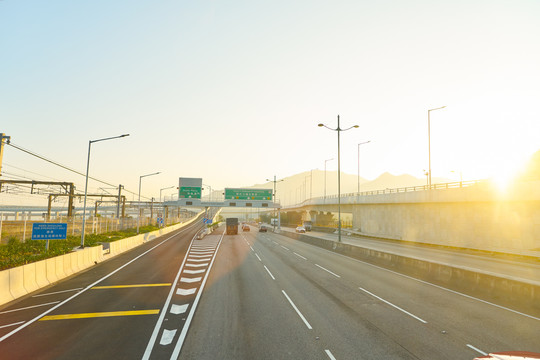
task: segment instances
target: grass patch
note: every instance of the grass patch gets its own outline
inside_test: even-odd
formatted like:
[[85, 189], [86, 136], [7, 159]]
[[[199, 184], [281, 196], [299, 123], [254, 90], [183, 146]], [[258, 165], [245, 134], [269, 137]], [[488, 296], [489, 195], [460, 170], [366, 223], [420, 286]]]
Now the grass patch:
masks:
[[[49, 240], [49, 250], [46, 252], [46, 240], [28, 240], [25, 242], [21, 242], [14, 237], [10, 237], [7, 244], [0, 244], [0, 270], [3, 270], [50, 258], [72, 252], [74, 248], [80, 246], [81, 239], [80, 235], [76, 236], [69, 235], [66, 240]], [[89, 234], [85, 236], [85, 247], [92, 247], [104, 242], [112, 242], [137, 235], [136, 228], [126, 229], [127, 230], [114, 231], [102, 234]], [[150, 225], [141, 227], [139, 233], [145, 233], [160, 229], [159, 227]]]

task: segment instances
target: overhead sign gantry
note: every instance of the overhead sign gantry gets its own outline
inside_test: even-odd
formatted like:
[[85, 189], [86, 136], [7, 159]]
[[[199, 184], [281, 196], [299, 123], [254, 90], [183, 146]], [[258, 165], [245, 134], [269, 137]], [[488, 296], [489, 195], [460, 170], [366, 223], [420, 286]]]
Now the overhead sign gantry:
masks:
[[224, 196], [226, 200], [230, 199], [235, 200], [272, 200], [272, 189], [253, 189], [231, 188], [225, 188]]
[[281, 208], [280, 204], [274, 203], [272, 189], [227, 188], [224, 191], [224, 195], [225, 201], [202, 201], [202, 178], [179, 178], [179, 194], [178, 201], [165, 202], [165, 205], [178, 206], [213, 207], [243, 207], [266, 208]]

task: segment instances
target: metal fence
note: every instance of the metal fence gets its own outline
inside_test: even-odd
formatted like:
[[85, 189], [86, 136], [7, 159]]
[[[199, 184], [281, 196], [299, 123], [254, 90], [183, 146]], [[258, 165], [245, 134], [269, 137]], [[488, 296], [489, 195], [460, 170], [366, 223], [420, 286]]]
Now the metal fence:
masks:
[[[106, 217], [101, 216], [95, 217], [92, 216], [87, 218], [85, 226], [85, 234], [100, 234], [117, 231], [136, 228], [138, 219], [129, 217], [124, 218]], [[15, 221], [11, 220], [7, 221], [2, 219], [5, 217], [0, 215], [0, 244], [6, 244], [12, 238], [22, 241], [29, 241], [31, 238], [33, 223], [43, 223], [43, 221], [28, 220], [24, 215], [23, 219]], [[64, 216], [60, 216], [46, 222], [51, 223], [67, 223], [67, 235], [81, 235], [82, 231], [82, 217], [75, 217], [69, 218]], [[179, 216], [163, 218], [164, 226], [184, 221], [192, 216], [187, 213], [180, 212]], [[157, 225], [157, 217], [140, 217], [139, 227], [150, 225]]]
[[[344, 193], [339, 196], [340, 198], [344, 198], [368, 196], [386, 194], [400, 193], [421, 191], [434, 190], [438, 190], [467, 187], [487, 183], [485, 180], [474, 180], [470, 181], [464, 181], [448, 183], [441, 183], [429, 185], [407, 187], [395, 188], [389, 188], [378, 190], [358, 192], [348, 193]], [[325, 197], [316, 197], [311, 199], [307, 199], [298, 204], [292, 205], [288, 205], [284, 208], [291, 207], [297, 207], [310, 204], [319, 204], [319, 201], [326, 201], [334, 199], [338, 199], [338, 194], [333, 195], [328, 195]]]

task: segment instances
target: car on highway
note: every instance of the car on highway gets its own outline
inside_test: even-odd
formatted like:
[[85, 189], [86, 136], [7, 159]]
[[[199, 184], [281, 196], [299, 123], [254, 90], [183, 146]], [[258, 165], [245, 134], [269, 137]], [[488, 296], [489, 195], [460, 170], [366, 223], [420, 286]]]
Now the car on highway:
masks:
[[267, 227], [263, 225], [261, 225], [260, 229], [259, 227], [259, 232], [267, 232]]
[[305, 233], [306, 231], [306, 229], [302, 226], [298, 226], [295, 231], [298, 233]]
[[250, 227], [248, 225], [244, 224], [243, 226], [242, 224], [242, 231], [250, 231]]

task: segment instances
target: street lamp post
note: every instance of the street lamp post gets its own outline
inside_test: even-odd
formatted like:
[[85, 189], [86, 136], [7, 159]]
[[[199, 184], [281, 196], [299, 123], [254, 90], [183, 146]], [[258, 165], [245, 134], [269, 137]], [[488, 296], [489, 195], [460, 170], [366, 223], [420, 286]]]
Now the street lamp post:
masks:
[[324, 177], [324, 205], [326, 202], [326, 165], [328, 161], [332, 161], [334, 159], [333, 158], [325, 160], [325, 168], [324, 172], [325, 170]]
[[428, 110], [428, 155], [429, 159], [428, 168], [428, 186], [430, 190], [431, 188], [432, 183], [431, 180], [432, 175], [431, 166], [431, 162], [430, 143], [430, 112], [436, 110], [442, 109], [446, 107], [447, 106], [442, 106], [442, 107], [431, 109]]
[[83, 208], [83, 216], [82, 227], [81, 242], [80, 247], [84, 249], [85, 231], [86, 213], [87, 191], [88, 182], [89, 174], [89, 165], [91, 149], [91, 144], [97, 142], [115, 139], [129, 136], [129, 134], [123, 134], [123, 135], [112, 137], [105, 138], [94, 140], [90, 140], [89, 143], [88, 149], [87, 166], [86, 170], [85, 189]]
[[162, 201], [162, 190], [171, 189], [171, 188], [175, 188], [177, 186], [172, 186], [168, 187], [160, 189], [160, 204]]
[[[274, 175], [274, 179], [273, 180], [269, 179], [266, 179], [266, 181], [271, 181], [274, 183], [273, 190], [273, 200], [275, 204], [276, 202], [276, 183], [279, 182], [284, 181], [284, 179], [276, 180], [276, 175]], [[279, 218], [278, 220], [279, 226], [279, 230], [281, 229], [280, 224], [280, 213], [278, 208], [278, 214]], [[276, 226], [275, 223], [275, 219], [274, 221], [273, 227], [274, 233], [275, 231]], [[275, 217], [275, 215], [276, 209], [274, 206], [274, 219]]]
[[340, 207], [341, 203], [340, 198], [340, 132], [349, 130], [353, 128], [358, 128], [358, 125], [354, 125], [346, 129], [340, 129], [340, 119], [338, 114], [337, 119], [337, 128], [333, 129], [321, 123], [317, 125], [320, 127], [325, 127], [330, 130], [337, 132], [338, 156], [338, 242], [341, 242], [341, 211]]
[[138, 202], [138, 211], [137, 230], [137, 234], [139, 234], [140, 220], [140, 213], [141, 215], [140, 206], [141, 188], [141, 182], [142, 178], [155, 175], [160, 174], [160, 172], [156, 172], [154, 173], [148, 174], [140, 176], [139, 183]]
[[358, 191], [358, 195], [360, 192], [360, 146], [364, 144], [370, 143], [370, 141], [366, 141], [358, 144]]
[[209, 189], [209, 201], [213, 200], [212, 199], [212, 188], [211, 186], [206, 184], [202, 184], [203, 186], [207, 186]]

